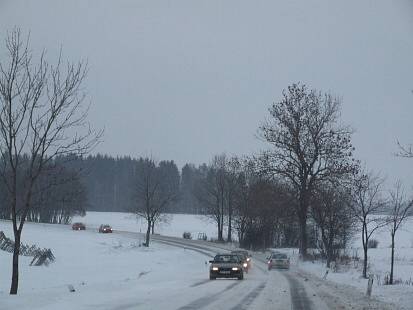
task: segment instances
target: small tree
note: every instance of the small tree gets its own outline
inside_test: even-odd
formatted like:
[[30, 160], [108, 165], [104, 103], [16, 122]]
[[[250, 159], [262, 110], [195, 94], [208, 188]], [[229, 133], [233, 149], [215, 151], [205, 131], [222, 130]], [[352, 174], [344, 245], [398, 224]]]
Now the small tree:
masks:
[[362, 274], [364, 278], [367, 278], [368, 255], [368, 244], [371, 237], [375, 231], [384, 226], [387, 223], [377, 216], [379, 212], [383, 211], [383, 208], [385, 204], [382, 195], [382, 188], [384, 180], [379, 177], [372, 174], [371, 172], [367, 173], [363, 171], [356, 175], [353, 182], [351, 206], [358, 221], [361, 226], [362, 243], [364, 256], [363, 269]]
[[397, 181], [394, 187], [394, 189], [389, 192], [389, 210], [390, 214], [387, 218], [387, 223], [390, 229], [391, 239], [391, 268], [390, 275], [389, 284], [393, 284], [394, 264], [395, 235], [404, 222], [412, 212], [413, 208], [413, 201], [408, 202], [405, 195], [401, 182]]
[[137, 165], [135, 173], [135, 178], [136, 190], [135, 194], [136, 202], [136, 209], [135, 209], [137, 216], [144, 218], [147, 222], [147, 226], [145, 246], [149, 247], [151, 230], [153, 230], [156, 222], [164, 218], [164, 214], [168, 207], [178, 196], [178, 187], [172, 186], [170, 184], [155, 161], [151, 158], [140, 159]]
[[336, 259], [339, 254], [339, 250], [345, 248], [348, 241], [350, 239], [355, 220], [353, 213], [349, 205], [350, 197], [342, 187], [338, 186], [333, 186], [329, 184], [325, 184], [325, 185], [317, 189], [315, 196], [312, 202], [312, 206], [311, 210], [312, 216], [318, 227], [320, 232], [321, 242], [320, 246], [322, 254], [326, 258], [327, 267], [330, 267], [330, 263]]
[[41, 174], [55, 157], [70, 154], [81, 156], [87, 153], [98, 143], [101, 132], [93, 132], [87, 122], [88, 106], [84, 106], [84, 100], [85, 96], [82, 91], [82, 84], [86, 76], [87, 69], [84, 63], [62, 65], [61, 56], [55, 66], [48, 64], [45, 59], [45, 52], [41, 55], [36, 65], [29, 47], [29, 40], [23, 40], [19, 29], [14, 29], [7, 37], [5, 41], [7, 54], [0, 63], [0, 152], [1, 158], [0, 177], [5, 184], [8, 200], [8, 211], [12, 219], [14, 242], [12, 277], [10, 294], [17, 294], [19, 279], [19, 260], [21, 237], [26, 218], [32, 206], [34, 188]]

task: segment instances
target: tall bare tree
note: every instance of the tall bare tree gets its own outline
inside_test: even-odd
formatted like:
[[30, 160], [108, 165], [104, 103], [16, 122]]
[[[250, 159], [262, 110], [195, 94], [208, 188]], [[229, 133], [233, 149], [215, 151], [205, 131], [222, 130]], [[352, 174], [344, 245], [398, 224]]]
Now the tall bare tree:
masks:
[[283, 96], [282, 100], [273, 104], [269, 109], [271, 117], [260, 128], [259, 134], [261, 138], [272, 145], [272, 149], [263, 153], [261, 169], [268, 174], [287, 179], [296, 190], [299, 202], [296, 211], [298, 217], [300, 229], [300, 254], [305, 258], [307, 251], [307, 222], [310, 199], [315, 186], [319, 183], [335, 179], [353, 173], [357, 168], [357, 163], [353, 158], [353, 147], [351, 143], [352, 129], [340, 125], [340, 100], [328, 93], [324, 94], [315, 90], [310, 90], [303, 84], [293, 84], [283, 91]]
[[381, 217], [377, 216], [384, 209], [385, 203], [383, 196], [382, 196], [384, 180], [371, 172], [362, 171], [355, 176], [352, 188], [352, 199], [351, 206], [358, 221], [361, 226], [362, 242], [364, 256], [362, 276], [367, 279], [368, 253], [368, 247], [369, 241], [374, 232], [383, 227], [386, 223]]
[[394, 189], [389, 192], [389, 210], [390, 214], [388, 216], [386, 221], [390, 229], [391, 239], [391, 268], [390, 275], [389, 284], [393, 284], [394, 266], [395, 237], [396, 233], [403, 224], [406, 219], [412, 214], [413, 208], [413, 202], [407, 200], [403, 187], [400, 181], [397, 181], [394, 187]]
[[91, 129], [87, 121], [88, 105], [84, 105], [85, 96], [82, 90], [82, 84], [86, 76], [87, 70], [86, 65], [82, 62], [64, 65], [60, 56], [56, 65], [51, 65], [46, 61], [44, 51], [36, 63], [29, 47], [29, 39], [24, 39], [20, 30], [16, 28], [9, 33], [5, 41], [6, 56], [0, 63], [0, 151], [1, 159], [0, 176], [5, 185], [9, 199], [8, 203], [13, 225], [14, 243], [12, 277], [10, 294], [17, 294], [19, 277], [19, 257], [22, 231], [29, 211], [32, 205], [33, 192], [36, 182], [41, 174], [53, 158], [57, 156], [73, 153], [81, 156], [90, 151], [98, 142], [102, 132], [96, 132]]
[[204, 169], [203, 174], [196, 187], [195, 194], [202, 207], [204, 215], [213, 220], [217, 225], [218, 241], [224, 241], [223, 234], [226, 210], [227, 190], [227, 175], [226, 171], [227, 161], [225, 154], [214, 156], [212, 162]]
[[163, 174], [155, 160], [151, 158], [140, 159], [137, 165], [135, 178], [136, 186], [135, 198], [136, 198], [136, 215], [145, 219], [147, 226], [145, 246], [149, 247], [151, 230], [154, 226], [156, 222], [162, 218], [167, 208], [178, 196], [179, 187], [170, 186], [170, 184]]

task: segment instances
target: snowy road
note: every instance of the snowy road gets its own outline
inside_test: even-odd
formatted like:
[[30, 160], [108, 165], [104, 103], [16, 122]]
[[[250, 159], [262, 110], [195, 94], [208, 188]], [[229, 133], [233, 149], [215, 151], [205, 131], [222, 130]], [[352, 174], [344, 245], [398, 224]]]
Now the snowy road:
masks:
[[[316, 294], [312, 294], [310, 298], [302, 281], [295, 276], [293, 271], [285, 270], [274, 270], [268, 271], [266, 267], [264, 255], [257, 254], [254, 258], [254, 265], [250, 272], [246, 275], [244, 281], [226, 280], [209, 281], [206, 276], [205, 280], [191, 286], [191, 289], [197, 287], [197, 292], [182, 290], [182, 296], [190, 301], [184, 305], [177, 310], [202, 309], [275, 309], [313, 310], [318, 309], [322, 310], [328, 308], [317, 296]], [[224, 252], [231, 249], [222, 245], [214, 245], [208, 242], [188, 240], [178, 238], [155, 235], [152, 240], [160, 243], [182, 248], [205, 255], [207, 259], [213, 256], [218, 252]], [[123, 231], [118, 231], [118, 233], [126, 236], [133, 237], [140, 234]], [[163, 305], [157, 304], [155, 299], [153, 309], [161, 309]]]
[[[248, 309], [256, 310], [263, 309], [323, 310], [332, 309], [387, 309], [385, 310], [396, 309], [394, 305], [389, 305], [367, 298], [349, 287], [337, 285], [332, 286], [330, 282], [322, 280], [309, 274], [305, 274], [294, 265], [288, 270], [266, 270], [266, 254], [255, 253], [253, 260], [254, 264], [250, 272], [245, 276], [244, 281], [233, 282], [233, 280], [210, 281], [206, 279], [190, 287], [197, 287], [197, 292], [193, 295], [193, 291], [182, 290], [182, 298], [190, 298], [190, 302], [178, 308], [178, 310], [201, 309], [221, 309], [225, 310]], [[228, 246], [201, 241], [189, 240], [173, 237], [154, 235], [151, 239], [156, 242], [181, 248], [211, 257], [217, 253], [232, 250]], [[140, 234], [120, 231], [116, 233], [132, 236]], [[161, 305], [152, 309], [163, 309]]]

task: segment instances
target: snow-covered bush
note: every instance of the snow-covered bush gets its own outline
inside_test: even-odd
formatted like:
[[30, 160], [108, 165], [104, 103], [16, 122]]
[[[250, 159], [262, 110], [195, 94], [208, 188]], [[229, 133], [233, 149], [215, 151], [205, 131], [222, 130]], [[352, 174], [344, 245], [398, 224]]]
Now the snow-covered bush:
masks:
[[183, 234], [183, 238], [186, 239], [192, 239], [192, 236], [190, 232], [184, 232]]

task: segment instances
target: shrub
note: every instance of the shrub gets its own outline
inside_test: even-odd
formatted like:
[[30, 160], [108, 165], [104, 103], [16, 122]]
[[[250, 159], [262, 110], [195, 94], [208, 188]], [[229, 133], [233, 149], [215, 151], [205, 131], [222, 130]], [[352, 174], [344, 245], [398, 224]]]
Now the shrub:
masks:
[[368, 242], [367, 247], [370, 248], [377, 248], [379, 243], [376, 239], [370, 239]]
[[186, 239], [192, 239], [191, 233], [189, 232], [184, 232], [183, 234], [183, 238]]

